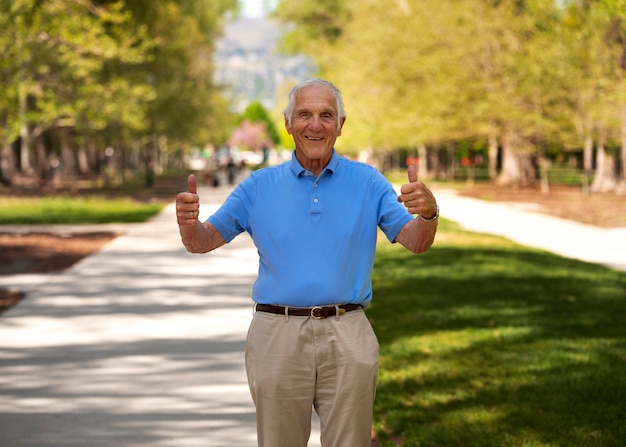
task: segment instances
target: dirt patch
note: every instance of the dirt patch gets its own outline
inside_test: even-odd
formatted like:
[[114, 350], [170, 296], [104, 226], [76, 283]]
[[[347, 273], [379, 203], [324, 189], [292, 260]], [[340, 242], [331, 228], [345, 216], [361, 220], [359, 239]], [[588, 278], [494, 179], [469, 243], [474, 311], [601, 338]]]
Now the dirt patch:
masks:
[[86, 256], [98, 251], [102, 246], [118, 235], [114, 233], [106, 232], [96, 232], [98, 233], [73, 234], [66, 236], [44, 233], [12, 234], [0, 233], [0, 246], [2, 250], [2, 257], [0, 261], [0, 275], [55, 272], [67, 269]]
[[4, 312], [17, 304], [21, 300], [26, 296], [23, 292], [9, 289], [0, 289], [0, 313]]
[[[117, 233], [105, 232], [84, 233], [65, 236], [43, 233], [14, 234], [0, 233], [0, 275], [27, 274], [32, 274], [56, 272], [65, 270], [87, 256], [99, 250], [104, 245], [116, 237]], [[0, 313], [17, 304], [24, 296], [23, 292], [0, 288]]]

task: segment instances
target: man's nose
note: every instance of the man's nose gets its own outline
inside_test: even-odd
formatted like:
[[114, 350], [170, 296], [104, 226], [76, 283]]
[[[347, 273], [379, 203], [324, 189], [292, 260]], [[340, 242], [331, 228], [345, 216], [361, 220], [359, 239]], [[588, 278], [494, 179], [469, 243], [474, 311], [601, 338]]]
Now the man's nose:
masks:
[[320, 130], [323, 128], [321, 118], [318, 116], [313, 116], [311, 121], [309, 125], [311, 129], [312, 130], [317, 131], [315, 130]]

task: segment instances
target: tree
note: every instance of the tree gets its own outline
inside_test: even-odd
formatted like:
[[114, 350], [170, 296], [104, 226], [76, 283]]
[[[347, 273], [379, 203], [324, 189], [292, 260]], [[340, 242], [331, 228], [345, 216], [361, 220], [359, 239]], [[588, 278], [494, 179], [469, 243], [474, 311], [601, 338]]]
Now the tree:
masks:
[[[73, 176], [97, 167], [97, 152], [107, 146], [119, 148], [123, 158], [121, 166], [133, 164], [142, 158], [149, 181], [155, 163], [164, 163], [172, 145], [176, 150], [213, 141], [226, 141], [232, 117], [219, 91], [212, 83], [212, 57], [215, 39], [220, 33], [224, 17], [238, 8], [236, 0], [170, 0], [162, 2], [143, 0], [18, 0], [0, 5], [0, 24], [3, 28], [0, 45], [3, 57], [0, 63], [0, 85], [4, 93], [0, 99], [0, 179], [7, 183], [16, 169], [28, 172], [32, 165], [43, 165], [49, 152], [60, 152], [65, 173]], [[21, 145], [18, 152], [13, 150], [15, 141]]]
[[[626, 26], [624, 18], [624, 2], [610, 0], [569, 2], [565, 8], [563, 29], [570, 38], [569, 58], [572, 76], [575, 82], [571, 84], [571, 94], [575, 105], [573, 119], [576, 124], [584, 152], [585, 191], [601, 191], [615, 189], [618, 183], [616, 176], [616, 158], [609, 147], [616, 145], [626, 146], [620, 129], [624, 128], [623, 111], [625, 101], [624, 90], [624, 39]], [[593, 150], [596, 154], [594, 171]]]
[[252, 123], [263, 123], [268, 137], [274, 145], [279, 144], [280, 142], [280, 137], [275, 125], [268, 112], [262, 104], [258, 101], [253, 101], [246, 107], [239, 120], [241, 122], [246, 120]]
[[[155, 2], [147, 0], [127, 0], [127, 8], [132, 14], [134, 26], [146, 26], [150, 36], [158, 42], [151, 53], [151, 62], [142, 65], [135, 76], [149, 80], [156, 92], [154, 99], [145, 105], [151, 131], [140, 139], [146, 171], [146, 181], [150, 182], [154, 161], [164, 160], [168, 153], [180, 150], [188, 150], [193, 146], [203, 146], [209, 142], [220, 144], [226, 140], [231, 126], [232, 117], [219, 90], [213, 85], [213, 65], [212, 58], [215, 40], [221, 33], [224, 17], [228, 12], [237, 10], [237, 0], [172, 0], [165, 2]], [[157, 164], [158, 171], [163, 168]]]
[[[124, 111], [129, 116], [141, 116], [141, 108], [135, 106], [150, 94], [149, 89], [130, 85], [121, 78], [102, 79], [101, 72], [107, 62], [115, 59], [125, 63], [142, 62], [149, 44], [139, 29], [129, 34], [121, 26], [129, 18], [121, 9], [121, 4], [115, 4], [108, 8], [100, 8], [88, 2], [54, 0], [40, 1], [23, 0], [11, 3], [6, 11], [9, 21], [7, 25], [8, 33], [17, 44], [4, 46], [7, 63], [5, 69], [9, 75], [4, 87], [10, 94], [4, 114], [7, 132], [4, 136], [4, 147], [19, 136], [21, 144], [19, 159], [21, 169], [27, 173], [31, 169], [32, 142], [46, 132], [66, 128], [97, 128], [108, 119]], [[66, 166], [72, 164], [72, 156], [65, 153]], [[124, 97], [124, 107], [111, 99]], [[39, 163], [44, 163], [43, 154], [39, 154]]]
[[[303, 49], [315, 57], [322, 74], [331, 78], [341, 85], [348, 105], [354, 111], [340, 143], [353, 149], [370, 146], [386, 149], [397, 147], [448, 146], [456, 140], [470, 138], [491, 138], [501, 142], [505, 158], [503, 181], [517, 181], [522, 169], [510, 144], [523, 141], [536, 110], [529, 106], [531, 90], [524, 83], [523, 65], [519, 60], [527, 56], [520, 41], [531, 25], [513, 19], [519, 13], [513, 2], [502, 2], [495, 6], [486, 2], [468, 0], [456, 3], [454, 8], [440, 8], [436, 1], [382, 3], [371, 0], [360, 0], [349, 4], [343, 16], [347, 18], [337, 39], [329, 39], [325, 23], [318, 30], [318, 39], [303, 44]], [[313, 22], [309, 21], [290, 36], [295, 43], [314, 36]], [[292, 13], [296, 6], [291, 2], [282, 2], [279, 15], [289, 3], [291, 13], [283, 17], [288, 20], [301, 20], [309, 16]]]
[[[491, 181], [514, 185], [534, 184], [540, 174], [542, 188], [547, 191], [546, 159], [585, 147], [585, 168], [591, 176], [591, 153], [594, 144], [610, 165], [615, 143], [621, 144], [621, 155], [626, 152], [626, 126], [622, 117], [626, 117], [624, 75], [626, 34], [624, 27], [626, 8], [623, 0], [548, 2], [544, 0], [459, 0], [450, 8], [441, 8], [440, 2], [434, 0], [378, 2], [374, 0], [330, 1], [323, 2], [282, 0], [277, 10], [279, 17], [291, 24], [292, 31], [287, 37], [286, 46], [304, 51], [316, 61], [322, 76], [332, 79], [345, 93], [349, 121], [340, 143], [343, 149], [354, 152], [367, 147], [382, 152], [402, 148], [426, 148], [432, 152], [458, 155], [454, 149], [470, 139], [487, 148]], [[595, 182], [616, 170], [612, 168], [595, 172]]]

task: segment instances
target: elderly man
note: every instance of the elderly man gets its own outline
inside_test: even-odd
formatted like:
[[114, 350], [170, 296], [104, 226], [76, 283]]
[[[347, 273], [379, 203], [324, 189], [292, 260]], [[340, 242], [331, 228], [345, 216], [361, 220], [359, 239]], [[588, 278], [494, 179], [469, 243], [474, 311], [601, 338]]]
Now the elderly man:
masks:
[[220, 247], [245, 230], [250, 234], [259, 252], [259, 273], [252, 292], [255, 310], [247, 338], [246, 366], [250, 390], [256, 406], [258, 445], [268, 447], [306, 447], [310, 434], [311, 413], [314, 408], [321, 420], [321, 444], [328, 447], [371, 446], [372, 413], [378, 370], [378, 342], [364, 311], [372, 299], [371, 272], [373, 267], [378, 227], [391, 242], [398, 242], [416, 254], [428, 250], [433, 243], [437, 227], [438, 207], [431, 191], [417, 179], [414, 166], [408, 169], [409, 183], [403, 185], [399, 197], [389, 182], [374, 168], [338, 155], [334, 147], [346, 120], [341, 94], [333, 84], [321, 79], [310, 79], [299, 84], [291, 91], [284, 115], [286, 128], [296, 144], [291, 161], [254, 172], [236, 187], [221, 207], [205, 222], [198, 222], [199, 199], [194, 175], [188, 177], [188, 191], [176, 196], [177, 219], [183, 243], [191, 253], [205, 253]]

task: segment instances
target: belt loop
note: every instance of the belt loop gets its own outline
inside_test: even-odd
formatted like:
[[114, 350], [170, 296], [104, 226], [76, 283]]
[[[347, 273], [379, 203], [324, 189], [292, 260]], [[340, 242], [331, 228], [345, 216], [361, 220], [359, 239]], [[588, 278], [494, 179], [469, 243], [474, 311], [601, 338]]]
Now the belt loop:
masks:
[[285, 310], [285, 322], [287, 323], [289, 320], [289, 315], [288, 310], [289, 312], [289, 306], [285, 306], [284, 308]]
[[340, 312], [339, 305], [336, 304], [334, 305], [336, 312], [335, 318], [338, 322], [340, 318]]

